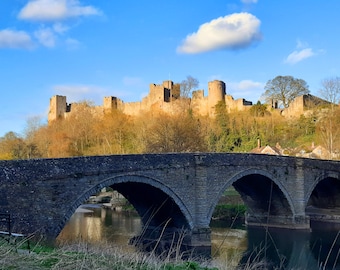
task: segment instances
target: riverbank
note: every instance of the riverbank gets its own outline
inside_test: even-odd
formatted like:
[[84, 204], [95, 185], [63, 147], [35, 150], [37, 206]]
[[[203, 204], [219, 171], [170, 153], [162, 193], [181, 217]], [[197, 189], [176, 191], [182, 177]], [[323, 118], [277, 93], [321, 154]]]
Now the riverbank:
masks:
[[15, 244], [10, 244], [6, 241], [0, 239], [0, 269], [27, 269], [42, 270], [51, 269], [56, 270], [99, 269], [104, 270], [123, 269], [158, 270], [162, 269], [167, 270], [182, 270], [186, 269], [199, 270], [217, 270], [218, 268], [204, 265], [204, 262], [200, 264], [192, 260], [186, 261], [176, 258], [175, 260], [168, 258], [161, 260], [151, 254], [142, 253], [134, 254], [130, 254], [124, 253], [120, 250], [110, 245], [90, 245], [85, 243], [81, 243], [54, 248], [38, 245], [40, 244], [31, 244], [29, 250], [26, 240]]

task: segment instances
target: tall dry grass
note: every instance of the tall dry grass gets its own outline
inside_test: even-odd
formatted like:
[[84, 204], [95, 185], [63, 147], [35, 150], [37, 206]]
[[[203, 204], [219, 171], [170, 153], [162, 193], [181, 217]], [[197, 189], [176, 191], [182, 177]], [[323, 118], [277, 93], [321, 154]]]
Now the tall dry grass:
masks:
[[45, 246], [38, 244], [30, 244], [30, 249], [28, 249], [28, 240], [26, 239], [16, 243], [10, 243], [0, 238], [0, 269], [27, 269], [38, 270], [42, 269], [65, 270], [69, 269], [76, 270], [91, 270], [95, 269], [102, 270], [127, 269], [154, 270], [162, 269], [167, 270], [198, 269], [218, 269], [211, 266], [207, 266], [208, 263], [198, 263], [191, 260], [183, 260], [179, 258], [170, 258], [170, 256], [161, 259], [154, 254], [150, 253], [137, 252], [133, 253], [125, 253], [120, 249], [111, 245], [106, 245], [102, 243], [97, 245], [91, 245], [87, 243], [81, 243], [65, 245], [55, 248]]

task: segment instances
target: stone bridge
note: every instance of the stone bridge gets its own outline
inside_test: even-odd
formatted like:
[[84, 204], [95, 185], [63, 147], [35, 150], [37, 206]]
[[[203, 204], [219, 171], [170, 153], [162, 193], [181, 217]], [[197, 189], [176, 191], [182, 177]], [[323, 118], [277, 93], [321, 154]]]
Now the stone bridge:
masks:
[[[340, 217], [336, 213], [336, 209], [340, 207], [340, 162], [254, 154], [200, 153], [186, 153], [184, 154], [155, 154], [133, 155], [96, 156], [56, 159], [0, 161], [0, 213], [11, 213], [13, 231], [28, 234], [40, 235], [50, 239], [56, 238], [77, 208], [92, 195], [109, 186], [126, 197], [135, 208], [141, 217], [149, 238], [157, 238], [171, 232], [185, 232], [183, 243], [192, 248], [210, 248], [210, 222], [214, 209], [225, 190], [232, 186], [238, 191], [247, 207], [246, 222], [249, 225], [268, 226], [297, 229], [309, 229], [311, 217], [334, 220]], [[324, 214], [324, 208], [333, 210]]]

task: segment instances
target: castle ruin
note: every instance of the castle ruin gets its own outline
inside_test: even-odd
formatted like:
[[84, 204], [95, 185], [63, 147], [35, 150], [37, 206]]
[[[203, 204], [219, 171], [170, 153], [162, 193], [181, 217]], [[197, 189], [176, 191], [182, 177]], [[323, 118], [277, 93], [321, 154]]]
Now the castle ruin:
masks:
[[288, 118], [300, 117], [302, 115], [310, 115], [314, 109], [319, 107], [319, 110], [322, 106], [326, 106], [331, 104], [331, 103], [325, 100], [310, 94], [305, 94], [295, 98], [289, 105], [289, 107], [284, 109], [281, 114], [285, 117]]
[[[152, 113], [162, 112], [170, 114], [174, 114], [190, 108], [194, 114], [213, 117], [215, 112], [215, 106], [220, 102], [225, 102], [227, 112], [238, 111], [244, 111], [251, 107], [252, 102], [241, 99], [234, 100], [234, 98], [230, 95], [226, 94], [226, 84], [222, 81], [216, 80], [208, 82], [208, 96], [204, 96], [204, 90], [197, 90], [192, 92], [192, 98], [180, 97], [180, 88], [178, 84], [174, 84], [171, 80], [165, 80], [162, 85], [150, 84], [148, 95], [138, 102], [124, 102], [120, 99], [114, 96], [104, 97], [103, 104], [102, 106], [96, 106], [92, 108], [95, 114], [103, 114], [107, 111], [115, 109], [119, 110], [127, 115], [135, 116], [145, 112], [154, 112]], [[67, 118], [71, 114], [77, 112], [77, 103], [67, 104], [66, 96], [55, 95], [51, 98], [50, 102], [48, 118], [49, 122], [59, 119]]]

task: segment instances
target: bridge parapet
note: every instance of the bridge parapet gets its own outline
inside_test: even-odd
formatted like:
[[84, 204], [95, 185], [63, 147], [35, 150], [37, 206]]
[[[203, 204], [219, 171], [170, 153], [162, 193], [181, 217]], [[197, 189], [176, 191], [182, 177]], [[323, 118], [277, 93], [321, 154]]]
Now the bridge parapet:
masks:
[[[183, 154], [166, 154], [122, 155], [30, 160], [0, 161], [0, 202], [1, 212], [11, 213], [15, 231], [27, 234], [38, 232], [47, 237], [56, 237], [78, 206], [92, 195], [104, 187], [111, 186], [122, 192], [138, 209], [142, 217], [152, 205], [161, 206], [165, 200], [166, 210], [162, 210], [153, 221], [156, 225], [168, 220], [167, 214], [171, 219], [172, 229], [185, 227], [190, 233], [192, 246], [206, 246], [210, 240], [209, 225], [213, 211], [225, 190], [233, 185], [250, 209], [247, 221], [250, 225], [289, 227], [299, 229], [308, 227], [309, 217], [305, 210], [311, 197], [315, 199], [322, 193], [326, 194], [332, 190], [332, 199], [337, 202], [335, 206], [340, 206], [340, 188], [334, 188], [340, 180], [340, 162], [315, 160], [289, 157], [252, 154], [208, 153], [185, 153]], [[332, 201], [324, 198], [324, 204]], [[325, 181], [323, 187], [318, 184]]]

